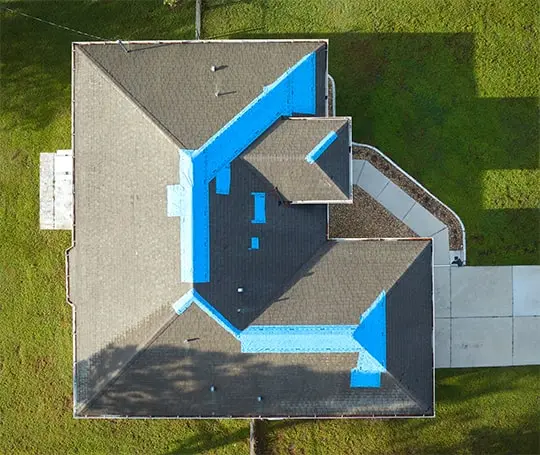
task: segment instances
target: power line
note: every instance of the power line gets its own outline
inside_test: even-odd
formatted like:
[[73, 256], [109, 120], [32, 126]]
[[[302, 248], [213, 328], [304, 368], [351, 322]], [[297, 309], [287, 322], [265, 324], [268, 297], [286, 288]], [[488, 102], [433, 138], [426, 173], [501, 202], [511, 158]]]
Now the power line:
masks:
[[0, 7], [0, 8], [22, 16], [50, 25], [55, 27], [73, 32], [82, 35], [104, 41], [114, 41], [116, 40], [101, 37], [99, 36], [90, 34], [68, 27], [46, 20], [25, 13], [3, 6]]

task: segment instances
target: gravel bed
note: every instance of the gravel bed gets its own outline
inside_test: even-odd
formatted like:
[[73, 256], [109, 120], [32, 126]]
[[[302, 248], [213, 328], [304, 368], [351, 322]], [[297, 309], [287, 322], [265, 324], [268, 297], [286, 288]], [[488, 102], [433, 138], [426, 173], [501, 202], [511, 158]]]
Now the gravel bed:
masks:
[[413, 231], [401, 221], [389, 212], [366, 192], [359, 187], [353, 186], [353, 196], [354, 200], [353, 204], [331, 204], [329, 207], [329, 234], [330, 238], [377, 238], [375, 237], [387, 238], [418, 237]]
[[369, 148], [360, 146], [353, 146], [353, 158], [367, 160], [393, 182], [447, 226], [449, 230], [449, 242], [451, 250], [459, 250], [463, 248], [463, 236], [460, 222], [451, 211], [427, 193], [424, 189], [413, 182], [397, 168], [392, 165], [380, 155]]

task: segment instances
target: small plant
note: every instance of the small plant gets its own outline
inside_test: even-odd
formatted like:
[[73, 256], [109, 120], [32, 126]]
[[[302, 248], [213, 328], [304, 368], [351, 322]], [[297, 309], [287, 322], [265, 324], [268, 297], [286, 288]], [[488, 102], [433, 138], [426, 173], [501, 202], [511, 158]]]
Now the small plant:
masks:
[[180, 0], [163, 0], [163, 4], [171, 8], [173, 8], [177, 7], [180, 2]]

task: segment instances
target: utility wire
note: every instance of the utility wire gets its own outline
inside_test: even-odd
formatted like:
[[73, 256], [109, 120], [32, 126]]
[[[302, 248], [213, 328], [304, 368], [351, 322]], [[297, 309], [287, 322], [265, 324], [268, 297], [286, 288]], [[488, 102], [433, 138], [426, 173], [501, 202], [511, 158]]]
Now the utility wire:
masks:
[[49, 21], [27, 14], [1, 5], [0, 9], [6, 10], [19, 15], [50, 25], [55, 27], [73, 32], [82, 35], [104, 41], [115, 41], [114, 39], [110, 39], [101, 37], [76, 30], [72, 28], [68, 27]]

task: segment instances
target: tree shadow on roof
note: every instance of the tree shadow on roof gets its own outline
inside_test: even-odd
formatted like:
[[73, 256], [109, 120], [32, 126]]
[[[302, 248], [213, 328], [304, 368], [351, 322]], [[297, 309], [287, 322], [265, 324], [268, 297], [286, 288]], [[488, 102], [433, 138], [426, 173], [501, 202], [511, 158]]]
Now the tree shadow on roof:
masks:
[[[83, 409], [78, 410], [78, 416], [103, 416], [211, 418], [242, 417], [302, 417], [307, 418], [331, 416], [422, 415], [422, 410], [392, 377], [383, 374], [380, 388], [350, 388], [350, 369], [356, 366], [357, 354], [252, 354], [234, 353], [227, 345], [232, 342], [224, 338], [217, 342], [213, 333], [215, 350], [207, 350], [208, 343], [199, 351], [197, 344], [203, 345], [205, 341], [186, 343], [181, 339], [172, 339], [170, 345], [154, 344], [142, 352]], [[77, 364], [78, 390], [82, 387], [88, 363], [83, 360]], [[121, 354], [117, 349], [107, 353], [111, 358]], [[208, 338], [209, 334], [200, 338]]]

